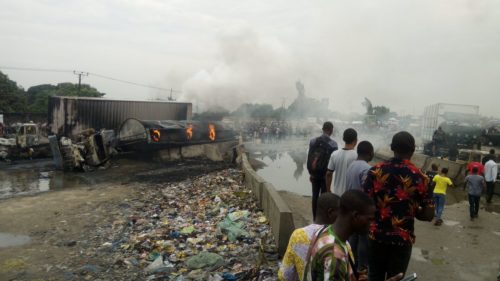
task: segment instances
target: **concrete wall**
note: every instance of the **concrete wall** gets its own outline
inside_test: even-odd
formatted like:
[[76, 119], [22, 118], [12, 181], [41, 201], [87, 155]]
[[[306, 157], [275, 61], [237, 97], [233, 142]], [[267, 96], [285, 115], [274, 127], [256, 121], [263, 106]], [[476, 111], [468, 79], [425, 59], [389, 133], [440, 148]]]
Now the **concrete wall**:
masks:
[[246, 153], [241, 145], [238, 149], [239, 159], [241, 163], [242, 169], [245, 175], [245, 183], [247, 188], [251, 189], [260, 206], [263, 210], [270, 223], [271, 228], [273, 233], [278, 250], [279, 255], [281, 256], [285, 253], [288, 243], [291, 234], [295, 228], [293, 220], [293, 216], [291, 210], [281, 197], [272, 184], [268, 183], [254, 171], [249, 162]]

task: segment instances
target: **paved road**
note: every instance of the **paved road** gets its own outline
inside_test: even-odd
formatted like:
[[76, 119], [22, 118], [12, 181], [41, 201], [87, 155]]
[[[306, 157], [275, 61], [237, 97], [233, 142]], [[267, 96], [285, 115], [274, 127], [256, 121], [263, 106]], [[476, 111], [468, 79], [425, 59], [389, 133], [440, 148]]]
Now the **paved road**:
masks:
[[[496, 280], [496, 276], [500, 273], [500, 214], [496, 212], [488, 212], [481, 208], [478, 219], [471, 222], [468, 217], [468, 204], [464, 201], [451, 205], [446, 205], [444, 213], [444, 224], [438, 228], [430, 223], [417, 221], [415, 226], [417, 239], [413, 249], [412, 257], [408, 272], [417, 272], [419, 280], [434, 281], [489, 281]], [[294, 194], [289, 192], [279, 192], [294, 212], [294, 222], [298, 228], [312, 222], [311, 207], [311, 198]], [[496, 202], [488, 209], [500, 210], [500, 197], [496, 197]]]

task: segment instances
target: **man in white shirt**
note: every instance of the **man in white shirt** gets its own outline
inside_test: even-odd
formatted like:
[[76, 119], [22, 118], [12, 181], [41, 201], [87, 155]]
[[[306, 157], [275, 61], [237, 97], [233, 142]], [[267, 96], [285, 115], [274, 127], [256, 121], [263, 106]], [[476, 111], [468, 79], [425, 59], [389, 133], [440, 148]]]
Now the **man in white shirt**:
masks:
[[484, 174], [487, 188], [486, 193], [486, 199], [487, 203], [491, 203], [492, 198], [497, 177], [498, 169], [497, 164], [495, 161], [494, 157], [492, 157], [485, 163], [484, 170]]
[[357, 143], [357, 133], [353, 128], [349, 128], [344, 131], [343, 136], [343, 140], [345, 144], [344, 148], [333, 152], [330, 158], [328, 166], [328, 170], [326, 174], [326, 180], [327, 192], [332, 190], [331, 186], [332, 182], [333, 172], [335, 175], [333, 186], [333, 192], [339, 196], [341, 196], [347, 189], [346, 181], [347, 177], [346, 173], [348, 168], [351, 163], [357, 159], [357, 153], [354, 149]]

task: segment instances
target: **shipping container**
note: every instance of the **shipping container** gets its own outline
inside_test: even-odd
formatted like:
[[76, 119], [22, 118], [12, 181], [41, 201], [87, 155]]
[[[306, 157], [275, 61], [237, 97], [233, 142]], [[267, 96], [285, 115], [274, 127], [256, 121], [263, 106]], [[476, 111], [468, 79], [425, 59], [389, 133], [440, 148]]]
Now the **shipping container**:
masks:
[[61, 136], [71, 137], [84, 130], [92, 128], [96, 130], [107, 129], [118, 130], [121, 124], [126, 120], [130, 118], [135, 118], [145, 120], [191, 120], [192, 110], [192, 103], [170, 102], [144, 101], [116, 100], [97, 98], [67, 97], [51, 97], [49, 101], [48, 119], [51, 133]]

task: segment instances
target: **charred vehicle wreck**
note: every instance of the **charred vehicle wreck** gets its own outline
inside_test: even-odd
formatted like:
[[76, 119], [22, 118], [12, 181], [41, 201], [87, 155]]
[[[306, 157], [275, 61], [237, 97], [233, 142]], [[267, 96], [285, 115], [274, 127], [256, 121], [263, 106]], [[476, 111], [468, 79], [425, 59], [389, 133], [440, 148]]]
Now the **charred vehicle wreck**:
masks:
[[235, 140], [235, 134], [233, 130], [227, 128], [220, 122], [186, 121], [162, 120], [142, 120], [130, 118], [123, 122], [116, 134], [113, 130], [103, 130], [96, 132], [92, 129], [85, 130], [73, 138], [62, 137], [59, 141], [55, 136], [49, 137], [56, 167], [68, 171], [79, 170], [88, 171], [106, 164], [113, 155], [123, 152], [140, 151], [155, 151], [172, 148], [231, 141]]
[[234, 140], [235, 134], [233, 130], [225, 127], [222, 123], [218, 122], [190, 121], [177, 121], [167, 120], [161, 121], [141, 120], [130, 118], [125, 121], [121, 126], [117, 138], [117, 149], [121, 151], [140, 150], [140, 151], [149, 150], [156, 150], [164, 148], [201, 144]]

